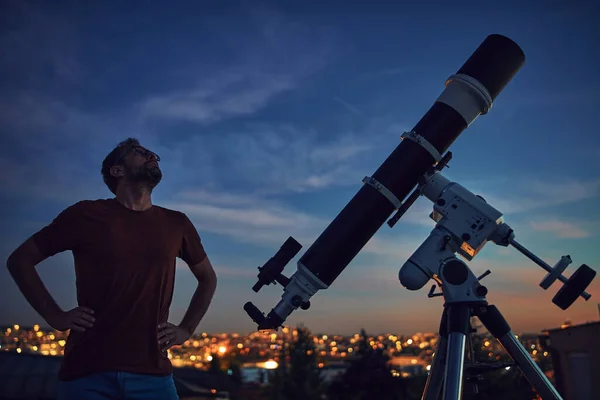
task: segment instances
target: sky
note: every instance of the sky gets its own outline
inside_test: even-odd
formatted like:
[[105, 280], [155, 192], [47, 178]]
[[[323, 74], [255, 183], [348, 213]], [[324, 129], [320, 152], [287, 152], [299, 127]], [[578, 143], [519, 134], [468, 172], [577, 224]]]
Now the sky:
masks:
[[[155, 204], [186, 213], [195, 225], [218, 275], [218, 289], [198, 332], [251, 332], [257, 329], [242, 307], [249, 300], [267, 313], [281, 299], [282, 287], [270, 285], [256, 293], [252, 291], [258, 270], [291, 235], [304, 246], [284, 271], [289, 276], [296, 270], [296, 262], [361, 187], [363, 177], [372, 174], [399, 143], [401, 134], [415, 125], [442, 92], [446, 78], [456, 72], [488, 34], [500, 33], [519, 43], [527, 58], [523, 67], [496, 100], [488, 115], [479, 117], [451, 146], [454, 157], [444, 175], [483, 197], [500, 212], [515, 231], [517, 240], [552, 266], [563, 255], [572, 255], [567, 277], [583, 262], [598, 271], [600, 264], [600, 179], [597, 93], [600, 89], [597, 21], [600, 16], [599, 3], [579, 1], [505, 2], [502, 7], [487, 8], [479, 2], [410, 2], [399, 5], [371, 0], [361, 6], [338, 2], [217, 2], [40, 2], [3, 1], [0, 14], [0, 187], [0, 256], [5, 264], [11, 251], [68, 206], [82, 199], [112, 198], [99, 173], [102, 160], [119, 141], [132, 136], [161, 156], [163, 179], [152, 195]], [[315, 332], [353, 334], [364, 328], [369, 332], [406, 334], [437, 331], [444, 300], [426, 297], [431, 284], [418, 291], [408, 291], [398, 282], [398, 270], [435, 227], [428, 217], [433, 204], [421, 197], [392, 230], [385, 223], [328, 289], [315, 294], [309, 311], [298, 310], [287, 319], [289, 325], [303, 324]], [[488, 244], [469, 265], [477, 276], [489, 268], [492, 274], [485, 278], [489, 302], [498, 306], [516, 333], [556, 327], [569, 318], [574, 324], [599, 319], [600, 278], [589, 286], [590, 302], [580, 298], [565, 312], [551, 302], [560, 285], [544, 290], [538, 285], [547, 273], [514, 249]], [[42, 279], [61, 307], [68, 309], [76, 306], [72, 253], [60, 253], [37, 266]], [[0, 324], [45, 325], [19, 292], [5, 268], [0, 268]], [[179, 259], [170, 322], [179, 323], [196, 285], [186, 264]]]

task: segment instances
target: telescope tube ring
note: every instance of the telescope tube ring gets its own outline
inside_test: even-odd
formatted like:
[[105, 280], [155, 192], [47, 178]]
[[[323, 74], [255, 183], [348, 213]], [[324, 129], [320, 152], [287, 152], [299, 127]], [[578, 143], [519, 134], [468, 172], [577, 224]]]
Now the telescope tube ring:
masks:
[[402, 205], [402, 202], [386, 187], [381, 183], [372, 177], [367, 176], [362, 179], [363, 183], [372, 187], [382, 194], [385, 197], [394, 205], [395, 209], [399, 209]]
[[408, 139], [413, 141], [422, 147], [435, 159], [436, 163], [442, 159], [442, 156], [436, 148], [426, 139], [413, 131], [409, 131], [411, 132], [406, 132], [401, 135], [401, 140]]

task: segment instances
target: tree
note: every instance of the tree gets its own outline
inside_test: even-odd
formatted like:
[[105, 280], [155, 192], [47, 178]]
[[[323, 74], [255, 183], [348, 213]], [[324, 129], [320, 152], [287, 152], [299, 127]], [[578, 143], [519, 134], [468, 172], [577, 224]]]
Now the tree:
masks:
[[240, 362], [236, 361], [230, 363], [230, 365], [228, 371], [228, 375], [230, 375], [232, 379], [235, 383], [241, 384], [243, 381], [243, 376], [241, 367]]
[[268, 385], [263, 392], [264, 399], [275, 400], [286, 400], [283, 393], [286, 380], [288, 376], [287, 359], [289, 358], [288, 349], [288, 343], [284, 343], [280, 352], [278, 366], [269, 376]]
[[349, 361], [350, 365], [346, 371], [332, 382], [327, 391], [328, 398], [332, 400], [365, 400], [369, 399], [390, 400], [394, 400], [405, 399], [405, 388], [402, 379], [398, 377], [394, 377], [388, 364], [389, 358], [381, 348], [374, 349], [370, 346], [368, 337], [364, 329], [361, 329], [361, 336], [358, 348], [353, 359]]
[[297, 337], [295, 342], [290, 346], [288, 372], [284, 379], [282, 391], [283, 397], [287, 400], [319, 400], [323, 389], [323, 381], [317, 368], [317, 353], [312, 336], [307, 328], [303, 327], [297, 327]]
[[222, 372], [222, 369], [220, 357], [215, 354], [213, 355], [209, 365], [209, 372], [214, 373], [218, 373]]
[[320, 400], [323, 389], [323, 381], [317, 368], [317, 354], [312, 336], [307, 328], [303, 327], [297, 327], [297, 336], [295, 341], [286, 346], [285, 342], [280, 354], [278, 368], [270, 375], [269, 386], [265, 388], [264, 397], [270, 400]]

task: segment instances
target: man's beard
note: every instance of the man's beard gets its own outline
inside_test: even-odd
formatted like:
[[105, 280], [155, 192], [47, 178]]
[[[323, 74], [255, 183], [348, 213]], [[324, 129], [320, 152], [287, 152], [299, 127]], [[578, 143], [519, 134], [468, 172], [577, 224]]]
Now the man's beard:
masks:
[[146, 165], [138, 167], [140, 168], [132, 169], [128, 168], [126, 171], [126, 177], [127, 181], [131, 184], [140, 186], [146, 189], [151, 190], [158, 185], [162, 178], [162, 173], [158, 165], [150, 165]]

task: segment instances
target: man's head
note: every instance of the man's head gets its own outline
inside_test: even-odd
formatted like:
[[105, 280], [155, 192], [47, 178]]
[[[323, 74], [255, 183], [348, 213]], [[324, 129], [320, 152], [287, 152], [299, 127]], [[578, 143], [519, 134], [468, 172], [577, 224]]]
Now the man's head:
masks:
[[105, 183], [112, 193], [116, 194], [118, 184], [125, 184], [144, 188], [150, 191], [159, 183], [162, 177], [162, 173], [159, 167], [158, 163], [160, 159], [157, 154], [152, 152], [140, 145], [139, 140], [132, 138], [128, 138], [117, 145], [106, 157], [103, 161], [101, 172]]

